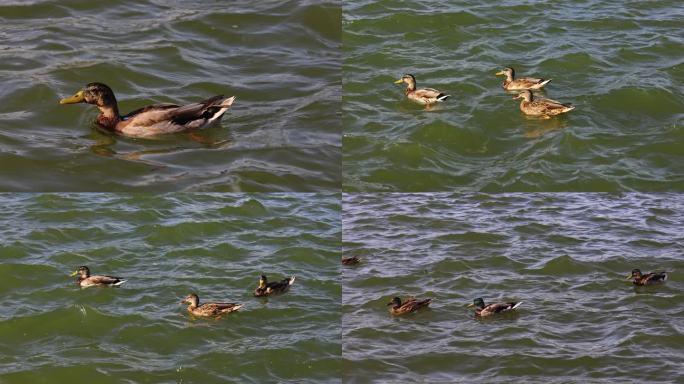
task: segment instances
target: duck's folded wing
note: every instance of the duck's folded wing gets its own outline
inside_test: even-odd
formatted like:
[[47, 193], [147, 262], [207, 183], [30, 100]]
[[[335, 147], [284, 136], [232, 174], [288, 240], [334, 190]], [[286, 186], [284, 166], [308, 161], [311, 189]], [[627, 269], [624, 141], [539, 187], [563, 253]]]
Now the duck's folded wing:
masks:
[[155, 104], [151, 105], [141, 108], [135, 110], [129, 113], [124, 116], [122, 116], [122, 120], [127, 120], [139, 114], [143, 114], [147, 112], [153, 112], [164, 111], [180, 107], [179, 105], [167, 103], [160, 104]]
[[[227, 108], [232, 104], [232, 100], [226, 98], [222, 95], [217, 95], [203, 101], [182, 106], [176, 109], [169, 111], [169, 118], [176, 124], [184, 125], [192, 121], [200, 119], [211, 119], [216, 112], [223, 108]], [[225, 100], [227, 104], [223, 104]]]
[[518, 80], [528, 82], [534, 84], [540, 83], [541, 82], [545, 80], [540, 78], [524, 77], [524, 78], [516, 79]]
[[415, 91], [415, 95], [419, 97], [430, 98], [435, 98], [443, 94], [439, 91], [435, 89], [429, 88], [425, 88], [423, 89], [419, 89]]
[[96, 275], [94, 276], [90, 276], [88, 279], [91, 283], [96, 284], [102, 284], [109, 285], [118, 283], [122, 281], [122, 279], [117, 277], [100, 275]]

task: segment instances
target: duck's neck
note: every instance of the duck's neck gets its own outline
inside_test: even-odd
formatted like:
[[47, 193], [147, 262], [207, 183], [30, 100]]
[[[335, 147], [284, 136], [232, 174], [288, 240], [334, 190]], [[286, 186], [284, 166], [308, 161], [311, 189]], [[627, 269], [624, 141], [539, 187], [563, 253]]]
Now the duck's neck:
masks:
[[407, 94], [416, 90], [416, 82], [414, 81], [407, 84], [406, 92]]
[[107, 129], [114, 130], [117, 124], [121, 119], [119, 114], [118, 107], [115, 103], [114, 105], [110, 105], [98, 106], [100, 113], [97, 118], [97, 124]]
[[507, 72], [506, 74], [506, 78], [505, 82], [508, 83], [512, 82], [514, 79], [514, 73], [512, 72]]

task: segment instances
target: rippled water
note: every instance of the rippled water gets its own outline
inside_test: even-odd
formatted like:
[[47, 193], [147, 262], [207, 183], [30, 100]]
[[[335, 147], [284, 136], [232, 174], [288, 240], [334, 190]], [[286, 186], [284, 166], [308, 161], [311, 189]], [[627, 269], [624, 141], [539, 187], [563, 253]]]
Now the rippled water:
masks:
[[[341, 353], [339, 260], [341, 231], [339, 196], [277, 194], [267, 195], [180, 194], [159, 196], [96, 194], [42, 195], [4, 195], [0, 195], [3, 210], [0, 215], [0, 294], [4, 299], [0, 311], [0, 383], [24, 383], [99, 382], [108, 383], [175, 382], [179, 383], [252, 382], [339, 382]], [[243, 302], [244, 308], [219, 320], [192, 320], [177, 302], [193, 290], [203, 299]], [[81, 265], [89, 265], [92, 272], [121, 276], [129, 280], [120, 288], [79, 290], [67, 274]], [[287, 294], [265, 300], [251, 297], [261, 272], [273, 278], [295, 275], [297, 280]]]
[[[595, 0], [562, 2], [474, 1], [469, 2], [381, 1], [356, 0], [344, 2], [343, 17], [343, 148], [344, 183], [346, 191], [436, 191], [457, 189], [487, 191], [671, 191], [684, 189], [683, 143], [684, 91], [684, 37], [682, 33], [684, 10], [680, 2], [671, 0], [610, 2]], [[518, 110], [518, 103], [501, 89], [502, 78], [493, 74], [506, 65], [515, 67], [518, 74], [554, 78], [545, 91], [546, 96], [577, 105], [577, 109], [566, 115], [548, 120], [528, 119]], [[405, 73], [415, 73], [419, 86], [433, 87], [451, 94], [453, 98], [429, 111], [404, 99], [402, 87], [391, 83]]]
[[[549, 383], [680, 382], [684, 374], [684, 310], [683, 281], [684, 251], [681, 224], [684, 220], [684, 202], [675, 194], [646, 195], [572, 194], [414, 194], [344, 195], [343, 244], [346, 256], [357, 255], [363, 259], [361, 266], [343, 269], [343, 359], [344, 383], [382, 382], [522, 382]], [[487, 300], [524, 300], [517, 313], [477, 321], [466, 306], [477, 296]], [[430, 309], [407, 317], [391, 318], [385, 304], [395, 295], [434, 298]], [[633, 269], [671, 271], [665, 285], [636, 288], [624, 277]]]
[[[341, 8], [338, 2], [314, 1], [199, 1], [120, 1], [17, 1], [0, 3], [0, 191], [128, 191], [132, 190], [191, 191], [302, 191], [329, 190], [339, 187], [341, 150], [340, 125], [340, 19]], [[104, 82], [114, 88], [122, 114], [155, 102], [190, 103], [218, 94], [236, 95], [238, 100], [220, 123], [199, 132], [197, 138], [182, 133], [153, 140], [134, 140], [101, 132], [91, 124], [98, 111], [91, 105], [58, 105], [59, 98], [71, 95], [85, 84], [94, 81]]]

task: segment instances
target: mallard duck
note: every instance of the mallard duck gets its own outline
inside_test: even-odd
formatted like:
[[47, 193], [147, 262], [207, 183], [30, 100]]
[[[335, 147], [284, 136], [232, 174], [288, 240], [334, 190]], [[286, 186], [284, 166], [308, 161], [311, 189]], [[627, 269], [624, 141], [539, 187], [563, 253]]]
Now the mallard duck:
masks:
[[60, 100], [60, 104], [88, 103], [97, 106], [100, 112], [95, 122], [103, 128], [125, 136], [142, 138], [200, 128], [220, 119], [234, 102], [235, 96], [228, 98], [218, 95], [202, 101], [182, 106], [171, 104], [155, 104], [135, 110], [124, 116], [120, 116], [116, 99], [111, 88], [104, 84], [95, 82], [88, 84], [74, 95]]
[[473, 303], [468, 305], [468, 307], [475, 307], [475, 314], [478, 316], [484, 317], [503, 312], [514, 310], [522, 304], [522, 302], [493, 303], [486, 305], [482, 298], [477, 298], [473, 300]]
[[500, 71], [494, 74], [498, 76], [503, 75], [507, 78], [503, 81], [502, 86], [505, 90], [513, 91], [518, 90], [536, 90], [540, 89], [546, 85], [552, 79], [546, 79], [526, 77], [515, 79], [515, 72], [513, 68], [507, 67]]
[[520, 110], [527, 115], [546, 118], [568, 112], [576, 108], [569, 103], [561, 103], [557, 101], [543, 98], [535, 99], [531, 91], [525, 89], [512, 99], [523, 99], [520, 104]]
[[180, 302], [180, 304], [188, 304], [187, 311], [195, 316], [204, 317], [214, 317], [237, 311], [242, 307], [242, 304], [218, 302], [211, 302], [200, 304], [198, 294], [192, 293]]
[[414, 76], [410, 74], [406, 74], [400, 79], [394, 82], [396, 84], [406, 83], [407, 87], [405, 91], [407, 98], [420, 104], [429, 105], [446, 100], [450, 95], [446, 94], [434, 89], [430, 88], [416, 89], [416, 81]]
[[341, 261], [343, 265], [350, 266], [355, 265], [360, 263], [360, 259], [358, 257], [354, 256], [350, 257], [344, 258], [343, 257]]
[[267, 277], [261, 274], [258, 287], [254, 290], [254, 296], [259, 297], [285, 293], [289, 290], [289, 287], [293, 284], [295, 280], [294, 276], [287, 278], [277, 282], [268, 282]]
[[102, 275], [90, 275], [90, 269], [86, 266], [80, 266], [77, 270], [73, 272], [70, 276], [74, 276], [79, 275], [78, 279], [76, 280], [76, 284], [83, 288], [92, 287], [90, 286], [108, 287], [119, 286], [125, 282], [122, 278], [110, 276]]
[[655, 272], [644, 274], [638, 269], [632, 269], [631, 275], [627, 276], [627, 279], [632, 279], [632, 284], [641, 286], [645, 285], [649, 285], [666, 281], [667, 277], [667, 273], [663, 271], [664, 272]]
[[395, 297], [386, 305], [391, 307], [389, 311], [393, 315], [400, 315], [408, 313], [413, 312], [426, 307], [430, 304], [432, 299], [428, 298], [428, 299], [419, 300], [414, 298], [408, 298], [403, 304], [400, 297]]

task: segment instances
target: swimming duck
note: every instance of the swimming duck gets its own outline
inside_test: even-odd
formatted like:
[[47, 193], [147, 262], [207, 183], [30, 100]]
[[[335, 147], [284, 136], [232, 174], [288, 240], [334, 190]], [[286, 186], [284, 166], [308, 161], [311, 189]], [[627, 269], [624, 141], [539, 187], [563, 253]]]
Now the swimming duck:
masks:
[[473, 304], [469, 304], [468, 307], [475, 307], [475, 314], [478, 316], [484, 317], [495, 314], [509, 311], [514, 310], [522, 304], [522, 302], [493, 303], [486, 305], [482, 298], [477, 298], [473, 300]]
[[106, 287], [118, 286], [122, 284], [126, 281], [121, 278], [103, 275], [90, 275], [90, 269], [86, 266], [80, 266], [77, 270], [73, 272], [70, 276], [74, 276], [79, 275], [79, 276], [76, 282], [80, 287], [85, 288], [93, 286]]
[[343, 258], [341, 261], [343, 265], [350, 266], [355, 265], [360, 263], [360, 259], [358, 257], [354, 256], [346, 258]]
[[648, 285], [664, 282], [667, 278], [667, 272], [661, 272], [655, 273], [655, 272], [644, 274], [638, 269], [632, 269], [631, 275], [627, 276], [627, 279], [632, 279], [632, 283], [639, 286]]
[[543, 98], [535, 99], [531, 91], [525, 89], [512, 99], [523, 99], [520, 104], [520, 110], [527, 115], [541, 117], [547, 119], [553, 116], [568, 112], [576, 108], [569, 103], [561, 103], [557, 101]]
[[395, 297], [386, 305], [391, 307], [389, 311], [393, 315], [400, 315], [408, 313], [413, 312], [426, 307], [430, 304], [432, 299], [428, 298], [429, 299], [418, 300], [414, 298], [408, 298], [403, 304], [400, 297]]
[[95, 82], [89, 84], [72, 96], [60, 100], [60, 104], [88, 103], [97, 106], [100, 112], [95, 122], [103, 128], [125, 136], [141, 138], [196, 129], [200, 128], [220, 119], [234, 102], [235, 96], [228, 98], [218, 95], [202, 101], [182, 106], [171, 104], [155, 104], [135, 110], [124, 116], [120, 116], [116, 99], [111, 88], [104, 84]]
[[260, 278], [258, 287], [254, 290], [254, 296], [259, 297], [267, 296], [277, 294], [281, 294], [287, 292], [295, 280], [294, 276], [287, 278], [277, 282], [268, 282], [266, 275], [261, 275]]
[[180, 302], [180, 304], [189, 304], [187, 308], [188, 312], [195, 316], [204, 317], [213, 317], [237, 311], [242, 307], [242, 304], [218, 302], [211, 302], [200, 304], [198, 294], [192, 293]]
[[430, 88], [416, 89], [416, 81], [414, 76], [410, 74], [406, 74], [400, 79], [394, 82], [396, 84], [406, 83], [407, 87], [405, 93], [408, 99], [423, 105], [429, 105], [446, 100], [450, 95], [446, 94], [434, 89]]
[[507, 67], [500, 71], [494, 74], [498, 76], [503, 75], [507, 78], [503, 81], [502, 86], [505, 90], [513, 91], [518, 90], [536, 90], [540, 89], [552, 80], [550, 79], [546, 79], [525, 77], [517, 79], [515, 79], [515, 73], [514, 69], [510, 67]]

